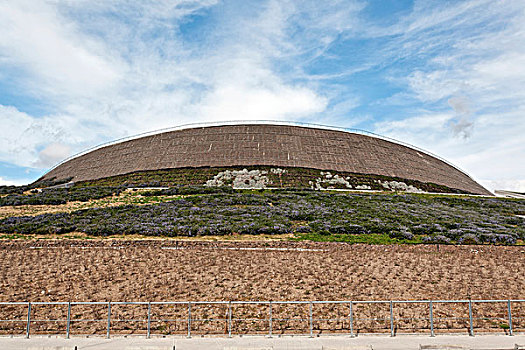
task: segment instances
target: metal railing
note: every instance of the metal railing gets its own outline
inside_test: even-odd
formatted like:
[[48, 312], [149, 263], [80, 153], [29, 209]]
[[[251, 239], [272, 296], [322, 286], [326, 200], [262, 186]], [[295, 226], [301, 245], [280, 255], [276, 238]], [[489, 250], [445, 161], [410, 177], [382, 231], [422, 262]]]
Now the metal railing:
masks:
[[[108, 339], [112, 333], [141, 334], [149, 338], [157, 332], [164, 335], [181, 334], [190, 337], [194, 334], [218, 334], [229, 337], [235, 334], [261, 334], [271, 337], [277, 333], [314, 336], [314, 334], [345, 334], [354, 337], [361, 333], [383, 332], [394, 336], [413, 321], [412, 333], [426, 332], [433, 337], [439, 332], [446, 333], [463, 330], [472, 337], [475, 330], [482, 332], [503, 331], [510, 336], [525, 327], [525, 299], [507, 300], [402, 300], [380, 301], [184, 301], [162, 302], [0, 302], [0, 315], [10, 315], [18, 309], [19, 318], [5, 318], [0, 320], [0, 333], [12, 335], [25, 335], [28, 339], [32, 331], [39, 334], [62, 333], [69, 339], [74, 326], [83, 322], [99, 325], [88, 330], [92, 334], [105, 334]], [[138, 327], [115, 327], [121, 323], [144, 323]], [[126, 314], [126, 307], [135, 309], [128, 318], [122, 318], [121, 314]], [[83, 307], [96, 307], [96, 311], [74, 310]], [[143, 318], [136, 318], [137, 307]], [[59, 326], [60, 331], [45, 324]], [[42, 313], [53, 317], [42, 318]], [[81, 315], [91, 316], [82, 320]], [[77, 331], [86, 329], [78, 326]], [[161, 314], [168, 311], [169, 315]]]

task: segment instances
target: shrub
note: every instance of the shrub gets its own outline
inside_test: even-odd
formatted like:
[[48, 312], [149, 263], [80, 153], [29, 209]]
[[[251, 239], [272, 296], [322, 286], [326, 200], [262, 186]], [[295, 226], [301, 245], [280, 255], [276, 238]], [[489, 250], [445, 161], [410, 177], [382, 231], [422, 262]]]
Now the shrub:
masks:
[[517, 243], [517, 238], [510, 234], [507, 234], [487, 233], [489, 234], [484, 234], [480, 236], [480, 239], [484, 242], [490, 243], [493, 244], [498, 244], [513, 245]]
[[480, 241], [478, 237], [471, 233], [467, 233], [460, 237], [458, 241], [459, 244], [471, 245], [480, 244]]
[[389, 233], [389, 237], [391, 238], [395, 238], [402, 239], [410, 240], [414, 239], [414, 234], [411, 232], [405, 227], [401, 227], [401, 228], [395, 230], [391, 230]]
[[[293, 232], [302, 233], [304, 237], [322, 237], [326, 240], [345, 240], [355, 242], [358, 235], [381, 235], [381, 242], [392, 242], [396, 240], [421, 240], [425, 242], [456, 242], [462, 244], [484, 243], [513, 244], [525, 237], [525, 225], [510, 225], [508, 218], [516, 212], [525, 212], [525, 202], [499, 199], [471, 198], [455, 198], [426, 195], [391, 195], [340, 193], [329, 193], [310, 191], [290, 191], [270, 192], [236, 191], [229, 188], [210, 188], [196, 187], [183, 189], [177, 188], [149, 191], [149, 195], [168, 195], [186, 193], [198, 193], [162, 203], [137, 206], [129, 205], [114, 207], [80, 210], [70, 213], [60, 213], [35, 216], [8, 218], [0, 221], [0, 233], [63, 233], [75, 230], [93, 235], [126, 234], [139, 234], [155, 236], [179, 236], [243, 234], [283, 234]], [[122, 188], [109, 186], [105, 189], [95, 187], [60, 189], [67, 199], [92, 198], [119, 192]], [[60, 196], [54, 197], [49, 193], [60, 193], [56, 190], [23, 197], [35, 200], [63, 200]]]
[[82, 188], [72, 187], [70, 188], [64, 188], [44, 189], [40, 192], [31, 195], [11, 194], [5, 197], [0, 197], [0, 206], [40, 205], [55, 205], [64, 204], [70, 201], [78, 201], [85, 202], [94, 199], [98, 199], [114, 195], [117, 195], [125, 188], [121, 187], [90, 187]]
[[419, 224], [411, 227], [411, 231], [415, 234], [422, 235], [430, 235], [437, 232], [441, 232], [444, 231], [443, 227], [439, 224]]
[[296, 226], [295, 231], [298, 233], [307, 233], [312, 232], [312, 229], [308, 226], [307, 226], [302, 225], [297, 227]]
[[447, 244], [451, 243], [451, 240], [449, 238], [442, 235], [436, 235], [434, 236], [427, 236], [422, 239], [423, 243], [427, 243], [432, 244], [430, 243], [443, 244]]

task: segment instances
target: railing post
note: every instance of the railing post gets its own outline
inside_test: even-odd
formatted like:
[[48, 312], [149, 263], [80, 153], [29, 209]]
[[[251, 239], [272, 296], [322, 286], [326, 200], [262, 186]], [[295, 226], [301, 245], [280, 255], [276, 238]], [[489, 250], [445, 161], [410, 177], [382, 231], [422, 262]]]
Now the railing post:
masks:
[[349, 315], [350, 321], [350, 335], [353, 339], [354, 335], [353, 322], [354, 322], [353, 315], [353, 301], [350, 301], [350, 311]]
[[509, 336], [513, 336], [513, 328], [512, 321], [511, 304], [511, 300], [509, 299], [507, 303], [508, 314], [509, 330]]
[[70, 337], [70, 329], [71, 311], [71, 302], [68, 302], [67, 318], [66, 331], [66, 338], [69, 339]]
[[110, 335], [111, 317], [111, 302], [108, 302], [108, 312], [107, 325], [107, 329], [106, 338], [110, 339]]
[[394, 302], [390, 301], [390, 329], [391, 337], [394, 337], [394, 328], [393, 311], [393, 303]]
[[28, 302], [28, 308], [27, 319], [26, 334], [26, 338], [29, 338], [30, 334], [30, 329], [31, 311], [31, 302]]
[[313, 305], [311, 301], [309, 304], [309, 324], [310, 338], [314, 337], [313, 336], [313, 309], [312, 311]]
[[472, 307], [472, 300], [469, 299], [469, 322], [470, 336], [474, 336], [473, 328], [473, 324]]
[[188, 329], [187, 338], [191, 338], [191, 302], [188, 302], [188, 322], [187, 320]]
[[147, 321], [147, 338], [149, 339], [151, 336], [151, 302], [148, 302], [148, 306]]
[[273, 337], [272, 336], [273, 327], [272, 310], [272, 303], [270, 300], [269, 305], [269, 338]]
[[229, 301], [228, 304], [228, 337], [231, 338], [232, 336], [232, 312], [231, 301]]
[[[469, 299], [469, 300], [454, 301], [450, 300], [450, 302], [463, 303], [468, 301], [469, 323], [469, 336], [474, 336], [473, 311], [473, 304], [476, 300]], [[309, 333], [310, 338], [314, 337], [313, 328], [313, 305], [319, 302], [313, 301], [299, 303], [308, 304], [308, 311]], [[422, 303], [428, 302], [429, 311], [430, 333], [431, 338], [435, 336], [435, 332], [433, 312], [433, 300], [426, 301], [416, 301]], [[507, 299], [507, 309], [509, 336], [513, 336], [512, 299]], [[228, 317], [227, 321], [228, 333], [228, 337], [232, 338], [233, 318], [233, 314], [232, 301], [228, 301]], [[67, 302], [66, 339], [70, 339], [72, 308], [72, 302]], [[384, 301], [389, 303], [390, 313], [390, 336], [395, 338], [396, 334], [394, 322], [395, 321], [393, 309], [394, 301]], [[273, 332], [273, 304], [270, 300], [269, 302], [258, 302], [255, 304], [263, 304], [268, 303], [269, 307], [269, 328], [268, 337], [272, 338]], [[354, 318], [353, 301], [346, 301], [349, 307], [350, 337], [355, 337], [354, 330]], [[27, 302], [26, 338], [30, 338], [30, 328], [32, 308], [32, 302]], [[106, 338], [110, 338], [112, 302], [107, 302], [107, 327]], [[187, 337], [191, 339], [192, 317], [192, 302], [187, 302], [188, 306], [188, 317], [187, 321], [188, 328]], [[147, 338], [151, 338], [151, 311], [152, 303], [148, 301], [147, 318]], [[483, 300], [480, 302], [494, 302], [496, 301]], [[396, 301], [399, 303], [407, 303], [402, 301]], [[498, 302], [506, 302], [503, 300], [498, 300]], [[57, 303], [59, 304], [66, 305], [66, 303]], [[44, 304], [54, 304], [52, 303], [41, 303]]]
[[429, 336], [433, 337], [435, 336], [434, 332], [434, 328], [433, 311], [433, 305], [432, 301], [429, 301], [429, 311], [430, 325], [430, 329], [431, 335]]

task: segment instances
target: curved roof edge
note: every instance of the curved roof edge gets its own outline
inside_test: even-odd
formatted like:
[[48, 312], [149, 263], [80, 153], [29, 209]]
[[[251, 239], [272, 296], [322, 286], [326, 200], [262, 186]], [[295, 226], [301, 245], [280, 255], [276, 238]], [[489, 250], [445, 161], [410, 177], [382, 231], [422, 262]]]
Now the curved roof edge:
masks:
[[424, 153], [445, 163], [459, 171], [468, 177], [473, 181], [477, 183], [468, 173], [459, 167], [443, 158], [433, 153], [408, 143], [384, 136], [368, 131], [360, 129], [338, 127], [312, 123], [292, 121], [266, 120], [231, 120], [229, 121], [203, 122], [189, 123], [167, 128], [159, 129], [132, 135], [96, 145], [66, 158], [47, 170], [37, 181], [44, 177], [50, 172], [59, 166], [71, 160], [96, 150], [109, 146], [149, 136], [175, 131], [189, 129], [210, 127], [238, 125], [273, 125], [294, 126], [330, 130], [358, 134], [380, 139], [401, 145]]

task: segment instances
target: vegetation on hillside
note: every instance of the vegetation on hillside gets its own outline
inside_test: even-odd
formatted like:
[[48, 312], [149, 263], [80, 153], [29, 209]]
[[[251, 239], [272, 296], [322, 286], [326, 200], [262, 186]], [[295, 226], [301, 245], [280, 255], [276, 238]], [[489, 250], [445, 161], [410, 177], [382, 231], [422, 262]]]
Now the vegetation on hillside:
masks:
[[68, 202], [75, 201], [85, 202], [90, 200], [103, 198], [119, 194], [126, 188], [120, 187], [98, 186], [100, 187], [84, 187], [58, 188], [44, 189], [40, 191], [33, 190], [34, 193], [28, 194], [10, 194], [0, 198], [0, 206], [40, 205], [53, 205], [64, 204]]
[[[10, 217], [0, 221], [0, 232], [10, 234], [58, 234], [72, 232], [82, 232], [94, 236], [125, 235], [136, 234], [150, 236], [195, 236], [243, 234], [293, 235], [296, 239], [380, 243], [447, 243], [470, 244], [484, 243], [499, 244], [515, 244], [525, 238], [525, 219], [519, 216], [525, 214], [525, 201], [476, 197], [411, 194], [365, 194], [307, 191], [234, 191], [217, 188], [217, 193], [202, 193], [160, 203], [139, 206], [129, 205], [106, 208], [83, 209], [69, 213], [60, 213], [21, 217]], [[169, 189], [145, 193], [150, 196], [176, 194], [178, 190]]]
[[0, 186], [0, 195], [18, 194], [22, 194], [25, 192], [38, 188], [43, 188], [50, 187], [66, 183], [72, 179], [64, 179], [58, 181], [52, 180], [48, 180], [35, 182], [31, 184], [19, 186], [9, 185], [4, 185]]
[[[344, 172], [324, 171], [315, 169], [299, 168], [282, 168], [283, 172], [271, 172], [272, 167], [266, 166], [247, 167], [247, 169], [256, 169], [267, 172], [268, 183], [267, 187], [276, 188], [299, 188], [308, 189], [314, 187], [320, 178], [325, 182], [321, 185], [326, 188], [330, 187], [336, 189], [348, 187], [339, 183], [327, 183], [326, 176], [337, 175], [344, 179], [353, 188], [364, 187], [368, 189], [384, 191], [386, 189], [380, 182], [394, 181], [401, 182], [427, 192], [446, 193], [465, 193], [462, 191], [450, 188], [441, 185], [393, 177], [378, 175], [350, 173]], [[243, 167], [205, 168], [185, 168], [147, 171], [115, 176], [97, 180], [81, 182], [75, 185], [81, 187], [100, 186], [150, 187], [202, 186], [221, 172], [244, 169]]]
[[159, 189], [143, 194], [147, 196], [223, 193], [232, 193], [232, 188], [267, 188], [288, 190], [301, 189], [335, 190], [339, 189], [350, 190], [401, 191], [449, 193], [461, 192], [440, 185], [385, 176], [323, 171], [314, 169], [294, 168], [277, 168], [258, 166], [250, 170], [233, 167], [225, 168], [189, 168], [148, 171], [116, 176], [92, 181], [79, 182], [66, 187], [58, 186], [70, 180], [58, 181], [41, 181], [23, 186], [0, 186], [0, 206], [43, 205], [55, 205], [78, 201], [84, 202], [117, 195], [128, 188], [170, 187], [167, 189]]

